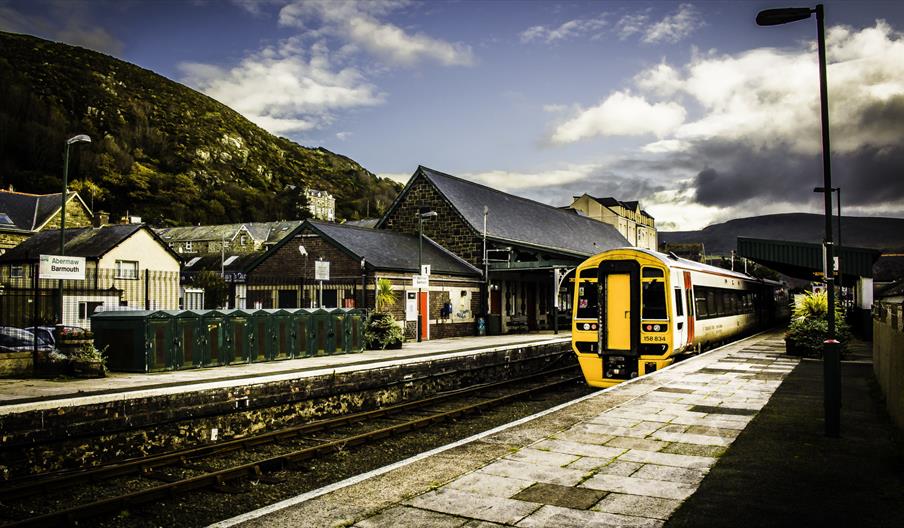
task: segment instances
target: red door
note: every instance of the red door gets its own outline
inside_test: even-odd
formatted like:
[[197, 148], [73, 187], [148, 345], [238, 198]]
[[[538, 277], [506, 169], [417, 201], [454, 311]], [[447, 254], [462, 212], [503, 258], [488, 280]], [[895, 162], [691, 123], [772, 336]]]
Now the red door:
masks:
[[686, 271], [684, 273], [684, 281], [687, 303], [685, 311], [687, 319], [687, 343], [689, 347], [693, 344], [695, 335], [695, 305], [692, 293], [692, 285], [690, 272]]
[[425, 340], [429, 339], [429, 328], [428, 297], [428, 292], [419, 292], [420, 297], [419, 300], [419, 309], [421, 320], [421, 340]]

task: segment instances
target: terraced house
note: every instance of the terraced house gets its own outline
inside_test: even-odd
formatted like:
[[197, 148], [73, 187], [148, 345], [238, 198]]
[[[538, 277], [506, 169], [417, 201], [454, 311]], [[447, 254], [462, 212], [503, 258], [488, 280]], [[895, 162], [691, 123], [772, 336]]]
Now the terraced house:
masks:
[[[61, 221], [61, 201], [62, 193], [41, 195], [17, 192], [10, 190], [0, 190], [0, 255], [37, 233], [49, 229], [59, 229]], [[91, 211], [76, 192], [69, 192], [66, 201], [66, 227], [87, 227], [92, 225], [93, 215]]]

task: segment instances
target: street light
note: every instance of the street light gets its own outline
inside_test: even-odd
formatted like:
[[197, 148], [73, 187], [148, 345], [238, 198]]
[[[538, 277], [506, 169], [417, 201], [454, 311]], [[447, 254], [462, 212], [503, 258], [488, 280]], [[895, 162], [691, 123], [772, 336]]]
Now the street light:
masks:
[[[60, 247], [59, 254], [61, 256], [65, 255], [65, 232], [66, 210], [66, 203], [68, 195], [68, 169], [70, 145], [82, 142], [91, 143], [90, 136], [83, 134], [79, 134], [68, 139], [65, 146], [64, 167], [61, 201]], [[63, 281], [61, 278], [58, 283], [59, 297], [59, 318], [60, 324], [63, 324], [63, 309], [64, 305], [63, 298]]]
[[[826, 276], [828, 304], [827, 315], [828, 336], [824, 344], [823, 352], [824, 366], [824, 393], [825, 435], [832, 437], [838, 437], [840, 433], [841, 379], [840, 345], [836, 339], [835, 319], [834, 284], [835, 280], [832, 229], [832, 221], [831, 192], [824, 192], [825, 228]], [[826, 73], [826, 59], [824, 17], [824, 9], [821, 3], [814, 8], [785, 8], [764, 10], [757, 14], [756, 21], [759, 26], [778, 25], [806, 19], [815, 13], [817, 24], [820, 94], [823, 168], [824, 178], [823, 189], [832, 189], [831, 178], [828, 103]]]
[[[419, 276], [422, 275], [422, 267], [423, 225], [424, 220], [437, 217], [438, 213], [436, 211], [418, 212], [418, 232], [419, 236], [418, 253], [418, 272]], [[421, 331], [421, 327], [422, 323], [421, 318], [421, 290], [419, 282], [417, 302], [417, 322], [416, 329], [417, 337], [416, 336], [417, 342], [422, 342]]]

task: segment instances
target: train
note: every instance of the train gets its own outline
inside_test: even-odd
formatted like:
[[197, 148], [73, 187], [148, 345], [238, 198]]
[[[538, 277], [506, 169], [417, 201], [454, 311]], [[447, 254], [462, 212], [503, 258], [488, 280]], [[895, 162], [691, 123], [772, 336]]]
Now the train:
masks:
[[572, 321], [572, 345], [587, 383], [592, 386], [603, 388], [668, 367], [679, 355], [693, 352], [749, 334], [776, 323], [789, 313], [788, 292], [782, 283], [753, 277], [749, 275], [681, 258], [673, 253], [666, 254], [641, 248], [617, 248], [600, 253], [585, 260], [575, 269]]

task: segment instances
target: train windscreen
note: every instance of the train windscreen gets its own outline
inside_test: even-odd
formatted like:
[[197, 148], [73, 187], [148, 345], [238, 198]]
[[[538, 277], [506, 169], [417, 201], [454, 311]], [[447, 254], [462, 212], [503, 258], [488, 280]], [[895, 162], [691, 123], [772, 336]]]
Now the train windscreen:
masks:
[[643, 305], [642, 314], [642, 318], [646, 320], [662, 320], [667, 319], [665, 285], [663, 281], [655, 280], [643, 283], [643, 295], [642, 299]]
[[580, 281], [578, 287], [576, 319], [597, 319], [598, 315], [598, 284], [594, 282]]

